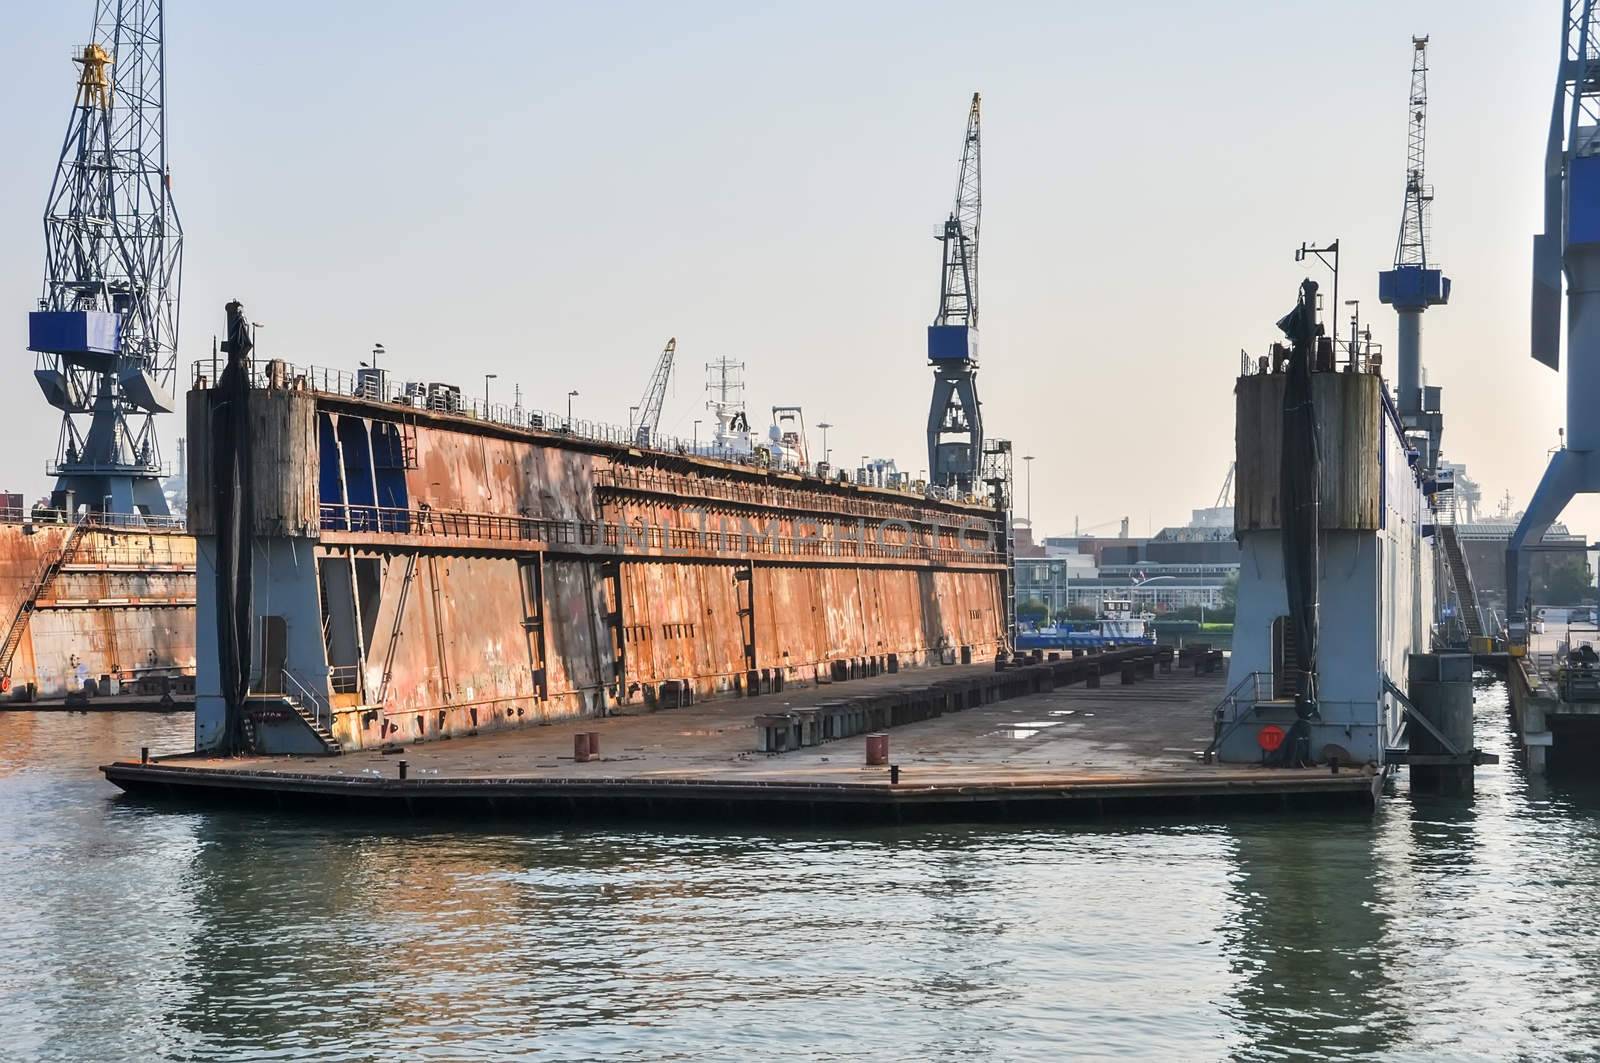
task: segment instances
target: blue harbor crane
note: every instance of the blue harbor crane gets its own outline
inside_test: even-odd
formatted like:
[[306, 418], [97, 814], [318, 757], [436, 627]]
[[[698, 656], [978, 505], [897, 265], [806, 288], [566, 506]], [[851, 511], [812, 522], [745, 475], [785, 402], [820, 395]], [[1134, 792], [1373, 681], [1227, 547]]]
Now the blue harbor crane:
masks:
[[37, 354], [35, 377], [49, 403], [63, 413], [57, 452], [48, 469], [56, 478], [51, 506], [72, 513], [168, 516], [160, 479], [164, 472], [153, 417], [173, 410], [183, 233], [172, 199], [165, 140], [164, 20], [161, 0], [96, 0], [93, 34], [73, 61], [79, 66], [72, 109], [44, 217], [46, 261], [42, 296], [29, 318], [29, 350]]
[[676, 342], [675, 338], [670, 338], [662, 352], [638, 408], [638, 418], [634, 431], [634, 442], [640, 446], [650, 446], [656, 438], [668, 384], [674, 364]]
[[1507, 611], [1520, 612], [1529, 595], [1528, 575], [1521, 563], [1524, 546], [1538, 541], [1577, 493], [1600, 493], [1600, 367], [1600, 76], [1600, 43], [1593, 0], [1562, 0], [1561, 49], [1544, 163], [1544, 231], [1534, 237], [1531, 318], [1531, 353], [1536, 361], [1559, 370], [1563, 271], [1566, 279], [1567, 316], [1566, 429], [1562, 446], [1554, 454], [1506, 549]]
[[969, 494], [980, 481], [984, 435], [976, 385], [979, 296], [978, 291], [978, 254], [981, 207], [980, 95], [975, 92], [970, 103], [954, 206], [942, 227], [934, 234], [942, 244], [941, 291], [938, 313], [928, 331], [928, 360], [936, 373], [927, 426], [928, 460], [932, 483]]
[[1416, 446], [1426, 442], [1425, 467], [1431, 469], [1437, 462], [1443, 422], [1439, 409], [1429, 409], [1423, 392], [1421, 362], [1421, 320], [1424, 309], [1448, 303], [1452, 283], [1429, 258], [1433, 189], [1425, 180], [1427, 92], [1427, 36], [1412, 38], [1413, 59], [1408, 116], [1408, 153], [1404, 205], [1393, 269], [1379, 274], [1379, 295], [1382, 302], [1394, 306], [1398, 316], [1397, 390], [1396, 401], [1402, 423]]

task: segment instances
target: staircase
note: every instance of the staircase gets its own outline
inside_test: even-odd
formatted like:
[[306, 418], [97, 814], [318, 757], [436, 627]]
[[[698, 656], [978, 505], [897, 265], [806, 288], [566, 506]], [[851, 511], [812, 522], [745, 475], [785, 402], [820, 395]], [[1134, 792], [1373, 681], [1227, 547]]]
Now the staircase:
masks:
[[1438, 527], [1439, 539], [1443, 545], [1455, 593], [1468, 635], [1473, 638], [1482, 637], [1485, 633], [1483, 620], [1469, 566], [1460, 545], [1455, 525], [1441, 523]]
[[1299, 683], [1298, 654], [1298, 639], [1295, 625], [1290, 617], [1283, 617], [1281, 629], [1281, 647], [1279, 651], [1273, 685], [1273, 696], [1275, 700], [1293, 701], [1297, 699]]
[[336, 755], [341, 752], [341, 748], [332, 734], [313, 711], [307, 709], [296, 696], [285, 694], [284, 698], [286, 702], [300, 718], [317, 739], [327, 755]]
[[86, 526], [86, 522], [79, 522], [73, 526], [57, 556], [44, 566], [21, 603], [7, 633], [4, 643], [0, 645], [0, 680], [9, 680], [15, 657], [38, 600], [49, 590], [60, 571], [72, 558]]
[[[337, 755], [343, 750], [331, 732], [332, 712], [325, 700], [287, 669], [281, 671], [282, 681], [282, 692], [270, 695], [276, 706], [282, 706], [291, 709], [315, 739], [325, 755]], [[268, 695], [253, 695], [254, 698], [262, 698]]]

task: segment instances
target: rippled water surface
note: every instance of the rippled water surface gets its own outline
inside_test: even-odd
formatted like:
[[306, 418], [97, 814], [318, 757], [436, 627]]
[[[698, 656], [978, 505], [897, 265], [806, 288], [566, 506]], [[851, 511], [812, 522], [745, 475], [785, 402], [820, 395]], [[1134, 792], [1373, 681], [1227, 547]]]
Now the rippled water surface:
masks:
[[[1228, 823], [1131, 821], [1058, 828], [929, 827], [840, 833], [604, 827], [536, 831], [505, 823], [406, 824], [146, 807], [118, 797], [93, 768], [116, 755], [187, 747], [188, 716], [0, 714], [0, 1057], [59, 1059], [738, 1059], [762, 1056], [976, 1060], [1082, 1058], [1597, 1058], [1600, 1050], [1600, 794], [1527, 780], [1514, 760], [1481, 771], [1475, 804], [1411, 800], [1402, 785], [1375, 820], [1255, 818]], [[1502, 686], [1479, 687], [1479, 744], [1509, 752]]]

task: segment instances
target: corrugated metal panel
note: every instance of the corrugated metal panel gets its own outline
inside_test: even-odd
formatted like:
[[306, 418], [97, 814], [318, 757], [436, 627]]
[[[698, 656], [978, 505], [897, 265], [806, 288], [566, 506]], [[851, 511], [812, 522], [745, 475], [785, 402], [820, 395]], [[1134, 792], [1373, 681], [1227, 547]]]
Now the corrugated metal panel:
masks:
[[213, 489], [211, 462], [212, 449], [209, 419], [209, 404], [211, 392], [204, 390], [190, 390], [186, 397], [186, 457], [188, 506], [186, 520], [192, 534], [210, 536], [215, 534], [215, 518], [211, 501]]
[[[1325, 529], [1376, 530], [1381, 524], [1379, 434], [1385, 413], [1380, 395], [1381, 379], [1374, 374], [1318, 373], [1312, 379], [1322, 453], [1320, 526]], [[1280, 528], [1278, 495], [1283, 384], [1282, 373], [1239, 377], [1236, 386], [1236, 531]]]
[[253, 390], [249, 403], [252, 491], [255, 534], [267, 536], [304, 536], [314, 534], [319, 522], [318, 441], [315, 399], [311, 392], [282, 389]]

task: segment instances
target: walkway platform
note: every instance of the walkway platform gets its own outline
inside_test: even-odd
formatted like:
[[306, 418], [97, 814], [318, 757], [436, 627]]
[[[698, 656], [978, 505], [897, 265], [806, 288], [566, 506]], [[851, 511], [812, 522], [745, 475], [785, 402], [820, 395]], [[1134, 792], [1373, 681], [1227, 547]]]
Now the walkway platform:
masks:
[[[1108, 654], [1014, 667], [996, 676], [991, 666], [948, 667], [636, 715], [577, 721], [334, 757], [212, 758], [192, 754], [105, 765], [105, 777], [133, 795], [204, 803], [245, 802], [316, 810], [515, 817], [533, 821], [594, 817], [663, 818], [790, 822], [879, 822], [1081, 818], [1116, 813], [1192, 814], [1311, 807], [1371, 811], [1379, 797], [1381, 779], [1360, 771], [1293, 770], [1201, 763], [1197, 756], [1213, 737], [1212, 710], [1225, 691], [1221, 672], [1196, 675], [1191, 669], [1141, 676], [1124, 686], [1124, 660]], [[761, 753], [754, 718], [843, 697], [892, 696], [901, 703], [928, 698], [936, 687], [1003, 690], [1012, 696], [945, 712], [888, 730], [888, 766], [866, 765], [864, 736], [856, 736], [776, 754]], [[585, 763], [574, 759], [575, 738], [582, 732], [598, 735], [599, 756]], [[1098, 689], [1088, 686], [1094, 671], [1105, 672]]]
[[1529, 771], [1538, 774], [1553, 770], [1591, 771], [1596, 756], [1600, 754], [1600, 672], [1568, 678], [1562, 646], [1577, 648], [1586, 643], [1600, 649], [1600, 630], [1590, 623], [1574, 625], [1552, 619], [1544, 624], [1544, 631], [1530, 635], [1527, 655], [1507, 658], [1506, 669], [1514, 724], [1522, 742]]

